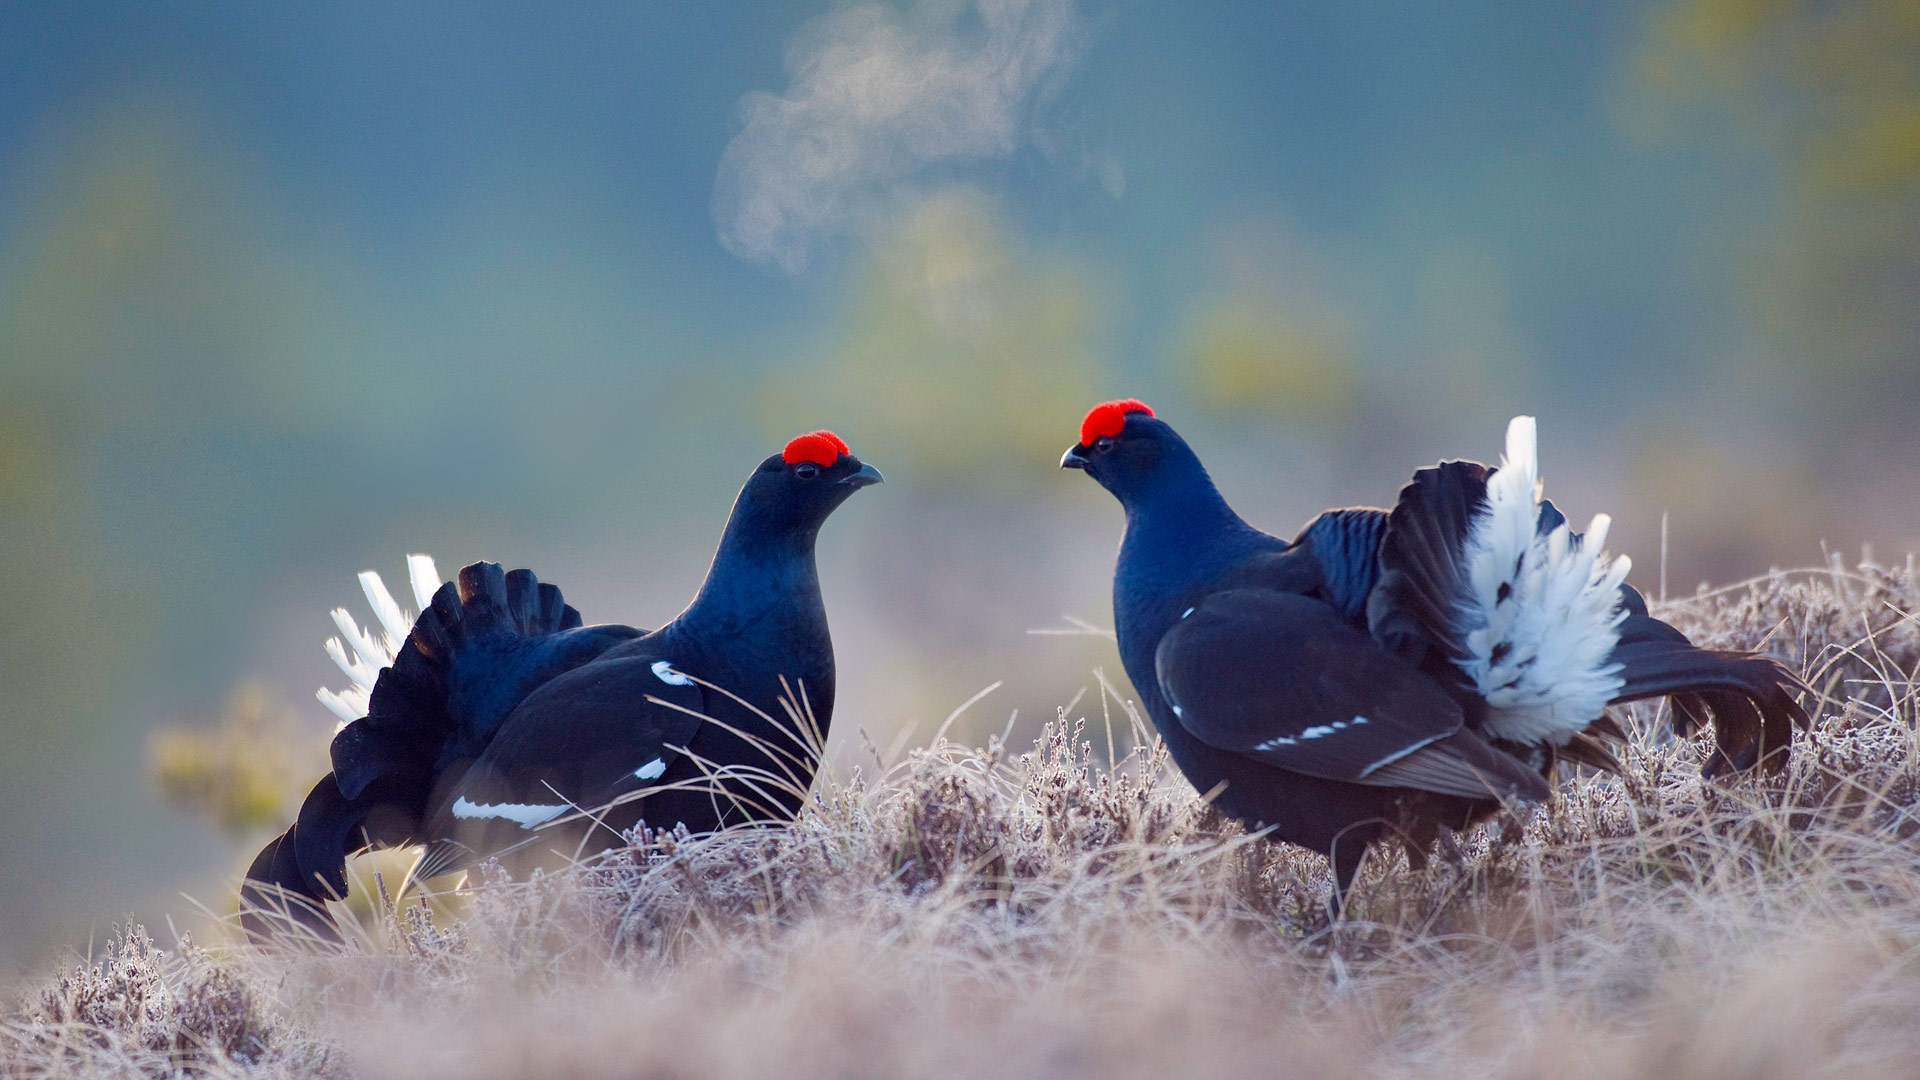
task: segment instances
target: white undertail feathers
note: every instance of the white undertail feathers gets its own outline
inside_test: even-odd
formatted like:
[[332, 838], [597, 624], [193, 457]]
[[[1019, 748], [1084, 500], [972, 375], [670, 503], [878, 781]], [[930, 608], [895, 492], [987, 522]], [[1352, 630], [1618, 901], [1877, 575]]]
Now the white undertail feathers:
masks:
[[1567, 523], [1541, 531], [1535, 419], [1521, 415], [1510, 422], [1504, 458], [1487, 483], [1486, 502], [1476, 513], [1463, 552], [1468, 588], [1460, 609], [1461, 626], [1470, 656], [1458, 662], [1490, 706], [1485, 728], [1496, 737], [1520, 743], [1561, 745], [1596, 719], [1624, 684], [1619, 663], [1609, 663], [1625, 614], [1620, 589], [1632, 565], [1626, 556], [1609, 557], [1603, 549], [1611, 518], [1596, 514], [1583, 538], [1576, 539]]
[[[340, 691], [319, 688], [316, 698], [339, 718], [342, 726], [368, 714], [370, 695], [381, 669], [393, 663], [417, 616], [401, 608], [376, 572], [369, 570], [358, 575], [359, 582], [376, 619], [377, 634], [362, 628], [349, 610], [341, 606], [330, 613], [341, 636], [327, 639], [324, 649], [349, 679], [349, 685]], [[422, 611], [429, 606], [442, 582], [432, 557], [414, 553], [406, 557], [413, 596]]]

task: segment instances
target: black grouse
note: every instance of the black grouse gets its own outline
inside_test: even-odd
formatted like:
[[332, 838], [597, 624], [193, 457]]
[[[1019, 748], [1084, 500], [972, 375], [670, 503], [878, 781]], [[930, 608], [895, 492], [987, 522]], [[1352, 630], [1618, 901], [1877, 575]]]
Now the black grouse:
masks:
[[1225, 814], [1330, 857], [1335, 913], [1366, 851], [1378, 839], [1398, 837], [1417, 868], [1441, 826], [1464, 829], [1510, 801], [1544, 801], [1556, 757], [1618, 770], [1606, 742], [1622, 737], [1606, 706], [1666, 695], [1681, 734], [1710, 721], [1717, 737], [1705, 774], [1784, 765], [1795, 727], [1807, 727], [1796, 678], [1765, 657], [1695, 648], [1678, 630], [1650, 616], [1642, 595], [1624, 582], [1630, 563], [1602, 552], [1608, 519], [1598, 515], [1584, 537], [1539, 493], [1532, 417], [1514, 419], [1500, 468], [1455, 460], [1417, 471], [1393, 509], [1343, 508], [1318, 515], [1290, 542], [1255, 529], [1231, 509], [1186, 441], [1142, 403], [1123, 399], [1094, 407], [1060, 465], [1085, 471], [1121, 502], [1126, 520], [1113, 585], [1118, 646], [1125, 670], [1178, 766]]
[[504, 573], [496, 563], [475, 563], [443, 586], [425, 557], [409, 559], [422, 614], [411, 626], [375, 574], [360, 576], [387, 640], [363, 632], [344, 609], [333, 614], [348, 642], [329, 641], [328, 650], [358, 685], [344, 694], [320, 694], [346, 720], [331, 744], [332, 772], [315, 785], [290, 829], [259, 852], [242, 889], [243, 922], [258, 936], [290, 919], [325, 937], [333, 932], [322, 901], [345, 896], [345, 859], [365, 846], [427, 845], [411, 877], [423, 880], [508, 851], [529, 859], [604, 851], [636, 824], [704, 832], [739, 823], [791, 819], [803, 802], [834, 705], [834, 658], [815, 562], [816, 535], [828, 516], [856, 490], [883, 480], [829, 431], [798, 436], [756, 468], [739, 493], [705, 581], [689, 607], [653, 633], [621, 625], [586, 626], [557, 590], [523, 569]]

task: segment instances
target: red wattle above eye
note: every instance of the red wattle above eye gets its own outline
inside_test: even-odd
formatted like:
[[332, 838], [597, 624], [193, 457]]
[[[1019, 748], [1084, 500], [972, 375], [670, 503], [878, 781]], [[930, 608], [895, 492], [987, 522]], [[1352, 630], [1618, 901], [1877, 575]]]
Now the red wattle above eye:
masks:
[[1091, 446], [1097, 438], [1118, 436], [1123, 429], [1126, 415], [1137, 412], [1150, 416], [1154, 416], [1153, 409], [1137, 399], [1120, 399], [1101, 403], [1088, 412], [1082, 422], [1080, 433], [1080, 445]]
[[841, 454], [850, 453], [848, 446], [842, 439], [830, 431], [825, 429], [796, 436], [783, 449], [783, 460], [790, 465], [806, 461], [825, 467], [831, 467]]

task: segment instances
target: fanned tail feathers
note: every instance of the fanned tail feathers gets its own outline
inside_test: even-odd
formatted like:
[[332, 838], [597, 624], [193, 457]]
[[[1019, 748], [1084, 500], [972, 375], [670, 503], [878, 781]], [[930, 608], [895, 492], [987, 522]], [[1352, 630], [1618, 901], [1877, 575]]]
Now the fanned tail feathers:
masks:
[[[323, 643], [328, 655], [351, 681], [340, 692], [321, 687], [315, 697], [340, 719], [341, 727], [366, 715], [380, 670], [392, 666], [417, 616], [400, 608], [377, 572], [370, 570], [361, 572], [357, 577], [382, 632], [378, 638], [361, 628], [349, 610], [341, 606], [330, 613], [341, 634]], [[432, 557], [420, 554], [407, 555], [411, 588], [420, 608], [425, 611], [442, 582]]]
[[[326, 651], [351, 681], [343, 691], [320, 690], [318, 698], [343, 721], [329, 748], [333, 770], [315, 785], [289, 830], [260, 852], [243, 887], [243, 923], [256, 934], [269, 934], [290, 920], [322, 935], [330, 932], [324, 902], [344, 895], [346, 857], [371, 844], [400, 845], [418, 842], [437, 779], [450, 762], [470, 755], [531, 685], [615, 640], [548, 638], [581, 626], [581, 618], [556, 589], [524, 569], [503, 574], [498, 564], [477, 563], [462, 569], [456, 582], [441, 583], [432, 558], [411, 554], [408, 565], [413, 597], [422, 607], [417, 618], [400, 606], [376, 572], [358, 576], [378, 629], [363, 628], [345, 607], [331, 613], [339, 635], [326, 641]], [[538, 655], [549, 664], [511, 666], [515, 653], [531, 637], [565, 642]]]
[[1476, 515], [1465, 546], [1466, 594], [1458, 607], [1467, 655], [1457, 661], [1487, 702], [1486, 731], [1498, 738], [1520, 743], [1562, 745], [1599, 715], [1623, 684], [1618, 664], [1610, 661], [1624, 614], [1618, 593], [1632, 565], [1627, 557], [1608, 557], [1602, 549], [1611, 519], [1597, 514], [1584, 537], [1575, 534], [1559, 514], [1543, 515], [1533, 418], [1522, 416], [1511, 421], [1501, 466], [1487, 479], [1484, 505]]
[[1599, 514], [1584, 536], [1572, 532], [1563, 515], [1540, 494], [1534, 420], [1523, 415], [1509, 425], [1505, 455], [1498, 470], [1459, 460], [1419, 470], [1400, 494], [1379, 551], [1380, 578], [1367, 603], [1368, 628], [1382, 646], [1417, 663], [1463, 698], [1483, 703], [1479, 724], [1488, 736], [1521, 746], [1552, 748], [1560, 758], [1606, 768], [1616, 765], [1605, 743], [1618, 740], [1618, 728], [1603, 712], [1608, 705], [1665, 696], [1672, 700], [1675, 727], [1683, 734], [1710, 721], [1717, 744], [1705, 775], [1784, 765], [1794, 729], [1811, 723], [1795, 697], [1805, 688], [1774, 661], [1754, 655], [1699, 649], [1675, 628], [1651, 616], [1640, 594], [1624, 582], [1631, 563], [1602, 551], [1610, 519]]

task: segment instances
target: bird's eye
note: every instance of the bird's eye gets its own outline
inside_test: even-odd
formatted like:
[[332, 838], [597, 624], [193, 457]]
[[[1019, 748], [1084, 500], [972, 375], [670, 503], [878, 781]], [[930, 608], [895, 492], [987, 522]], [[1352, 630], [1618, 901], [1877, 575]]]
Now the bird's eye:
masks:
[[1093, 449], [1097, 452], [1107, 452], [1112, 450], [1115, 445], [1115, 439], [1108, 436], [1103, 436], [1095, 439], [1093, 445]]
[[810, 480], [816, 477], [821, 471], [817, 464], [803, 461], [795, 467], [795, 475], [802, 480]]

